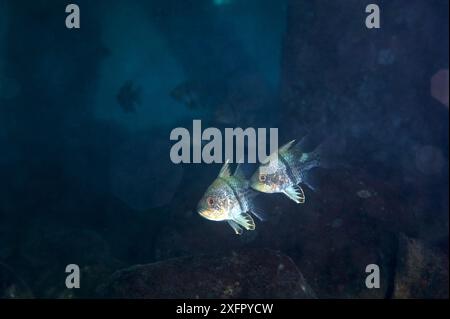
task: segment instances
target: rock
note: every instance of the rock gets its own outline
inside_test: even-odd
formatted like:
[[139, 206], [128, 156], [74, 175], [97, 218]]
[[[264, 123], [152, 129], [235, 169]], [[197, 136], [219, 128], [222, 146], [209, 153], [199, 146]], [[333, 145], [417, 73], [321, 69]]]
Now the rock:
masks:
[[38, 298], [62, 299], [93, 298], [97, 298], [96, 291], [97, 286], [103, 282], [113, 274], [115, 270], [120, 269], [123, 265], [114, 264], [79, 265], [81, 282], [79, 289], [67, 289], [65, 284], [67, 273], [64, 272], [64, 267], [59, 266], [51, 266], [47, 269], [42, 270], [40, 275], [33, 284], [33, 290]]
[[12, 268], [7, 265], [0, 262], [0, 299], [28, 298], [32, 298], [33, 294], [27, 284], [14, 272]]
[[448, 257], [427, 247], [420, 241], [401, 235], [399, 242], [399, 247], [397, 263], [397, 268], [394, 286], [393, 298], [405, 299], [410, 298], [449, 298], [449, 290]]
[[[109, 244], [96, 232], [91, 230], [74, 228], [54, 231], [55, 225], [44, 226], [40, 225], [30, 231], [30, 236], [20, 248], [20, 262], [17, 266], [13, 265], [15, 270], [28, 282], [35, 296], [39, 298], [62, 298], [66, 299], [94, 297], [95, 288], [115, 271], [126, 266], [121, 262], [110, 255]], [[68, 290], [65, 284], [67, 274], [65, 270], [68, 264], [75, 264], [80, 267], [82, 282], [80, 289]]]
[[[277, 221], [271, 219], [261, 225], [258, 241], [254, 244], [281, 250], [287, 253], [298, 266], [319, 298], [360, 298], [385, 299], [392, 277], [397, 241], [394, 227], [386, 228], [387, 223], [379, 219], [380, 206], [376, 202], [389, 190], [376, 180], [371, 179], [362, 172], [341, 170], [322, 170], [321, 180], [326, 180], [318, 191], [314, 192], [304, 186], [306, 201], [302, 206], [283, 199], [273, 198], [273, 205], [278, 205], [281, 212]], [[368, 264], [377, 264], [383, 270], [380, 277], [381, 289], [367, 289], [364, 283], [367, 275], [365, 270]], [[389, 212], [397, 212], [398, 203], [387, 198], [384, 205]], [[372, 196], [366, 199], [360, 198], [356, 193], [362, 189], [369, 190]], [[367, 213], [366, 207], [372, 208], [371, 215]], [[398, 215], [390, 218], [399, 220]]]
[[[364, 0], [349, 0], [344, 3], [331, 3], [317, 0], [307, 1], [289, 0], [287, 4], [286, 33], [284, 37], [280, 90], [280, 97], [282, 105], [281, 122], [284, 128], [289, 122], [289, 132], [293, 135], [297, 127], [310, 127], [330, 133], [336, 131], [348, 138], [348, 154], [352, 154], [352, 160], [361, 157], [367, 163], [376, 162], [375, 153], [382, 149], [387, 155], [380, 163], [391, 168], [402, 169], [402, 155], [412, 151], [412, 140], [446, 148], [445, 139], [448, 130], [447, 107], [428, 107], [435, 99], [448, 106], [448, 46], [447, 33], [440, 32], [442, 24], [449, 20], [440, 12], [447, 12], [449, 3], [444, 1], [433, 3], [415, 0], [405, 5], [400, 2], [385, 1], [381, 6], [384, 32], [369, 37], [367, 28], [360, 26], [367, 16], [363, 8], [368, 4]], [[441, 167], [440, 155], [433, 153], [418, 161]], [[430, 76], [435, 74], [432, 80], [430, 90]], [[337, 28], [345, 31], [341, 33], [336, 32]], [[340, 12], [334, 16], [329, 12]], [[412, 91], [413, 86], [420, 89]]]
[[290, 258], [278, 252], [270, 250], [254, 250], [250, 251], [233, 252], [229, 255], [220, 257], [208, 256], [183, 257], [145, 265], [139, 265], [116, 272], [109, 280], [98, 289], [100, 296], [116, 298], [315, 298], [315, 294], [308, 285], [297, 267]]

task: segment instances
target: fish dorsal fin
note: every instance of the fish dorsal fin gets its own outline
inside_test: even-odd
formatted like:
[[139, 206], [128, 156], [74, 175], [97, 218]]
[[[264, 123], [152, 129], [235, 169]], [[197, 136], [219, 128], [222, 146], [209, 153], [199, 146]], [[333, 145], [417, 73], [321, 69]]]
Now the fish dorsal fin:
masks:
[[284, 153], [291, 148], [291, 147], [296, 140], [295, 139], [291, 141], [280, 147], [278, 151], [281, 155], [282, 154]]
[[238, 163], [237, 168], [235, 170], [233, 175], [236, 177], [240, 178], [245, 179], [246, 177], [243, 170], [242, 165], [241, 163]]
[[221, 177], [230, 177], [231, 175], [230, 169], [229, 166], [229, 162], [231, 162], [227, 159], [221, 169], [218, 176]]
[[[270, 154], [270, 155], [261, 160], [260, 161], [261, 165], [264, 166], [270, 165], [270, 163], [278, 159], [278, 156], [282, 150], [286, 145], [283, 146]], [[284, 149], [283, 152], [285, 151]]]

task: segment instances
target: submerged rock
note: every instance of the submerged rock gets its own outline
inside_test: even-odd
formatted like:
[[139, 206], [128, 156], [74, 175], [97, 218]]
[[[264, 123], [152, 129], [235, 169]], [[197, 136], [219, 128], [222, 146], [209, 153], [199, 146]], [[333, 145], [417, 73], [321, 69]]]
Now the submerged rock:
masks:
[[436, 251], [432, 250], [419, 241], [405, 236], [400, 236], [397, 264], [397, 270], [393, 295], [394, 298], [399, 298], [403, 299], [410, 298], [449, 298], [448, 256], [444, 256]]
[[315, 294], [308, 285], [297, 267], [290, 258], [278, 252], [269, 250], [255, 250], [244, 252], [234, 252], [227, 256], [218, 257], [206, 256], [185, 257], [144, 265], [138, 265], [116, 272], [99, 290], [100, 296], [114, 298], [315, 298]]
[[[28, 283], [34, 295], [39, 298], [65, 298], [65, 299], [94, 297], [95, 288], [116, 270], [125, 267], [123, 263], [110, 254], [109, 243], [105, 241], [101, 235], [92, 230], [75, 228], [69, 229], [55, 230], [56, 225], [39, 225], [29, 231], [29, 236], [20, 247], [20, 259], [23, 265], [14, 268]], [[80, 289], [67, 289], [65, 282], [67, 275], [65, 269], [68, 264], [75, 264], [80, 267], [82, 282]], [[14, 281], [15, 287], [19, 287]]]
[[12, 268], [7, 265], [0, 262], [0, 299], [30, 298], [32, 298], [33, 294], [31, 290], [22, 278], [21, 278], [14, 272]]

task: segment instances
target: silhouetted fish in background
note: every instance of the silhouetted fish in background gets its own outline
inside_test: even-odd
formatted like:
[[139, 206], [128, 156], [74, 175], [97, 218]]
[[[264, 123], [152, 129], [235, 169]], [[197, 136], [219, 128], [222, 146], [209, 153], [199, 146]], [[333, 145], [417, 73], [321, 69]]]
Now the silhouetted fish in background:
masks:
[[128, 113], [132, 112], [136, 112], [136, 106], [141, 104], [141, 100], [142, 92], [141, 88], [134, 85], [133, 81], [127, 80], [120, 89], [117, 95], [117, 101], [124, 111]]
[[190, 109], [197, 109], [203, 107], [202, 103], [200, 102], [199, 93], [203, 89], [201, 85], [195, 82], [191, 81], [186, 81], [176, 86], [170, 93], [170, 96], [179, 102], [184, 104]]
[[232, 101], [228, 101], [223, 95], [225, 90], [222, 85], [213, 82], [201, 81], [184, 81], [173, 89], [170, 93], [171, 97], [178, 102], [183, 104], [190, 110], [210, 109], [213, 110], [214, 119], [220, 123], [225, 124], [234, 124], [238, 119], [238, 113], [234, 104]]

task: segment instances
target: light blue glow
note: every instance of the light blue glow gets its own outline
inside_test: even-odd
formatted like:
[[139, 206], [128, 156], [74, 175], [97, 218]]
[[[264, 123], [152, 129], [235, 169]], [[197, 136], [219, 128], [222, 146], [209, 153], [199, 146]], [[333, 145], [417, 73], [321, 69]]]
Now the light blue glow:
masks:
[[231, 0], [213, 0], [214, 5], [219, 6], [227, 5], [231, 3], [233, 1]]

